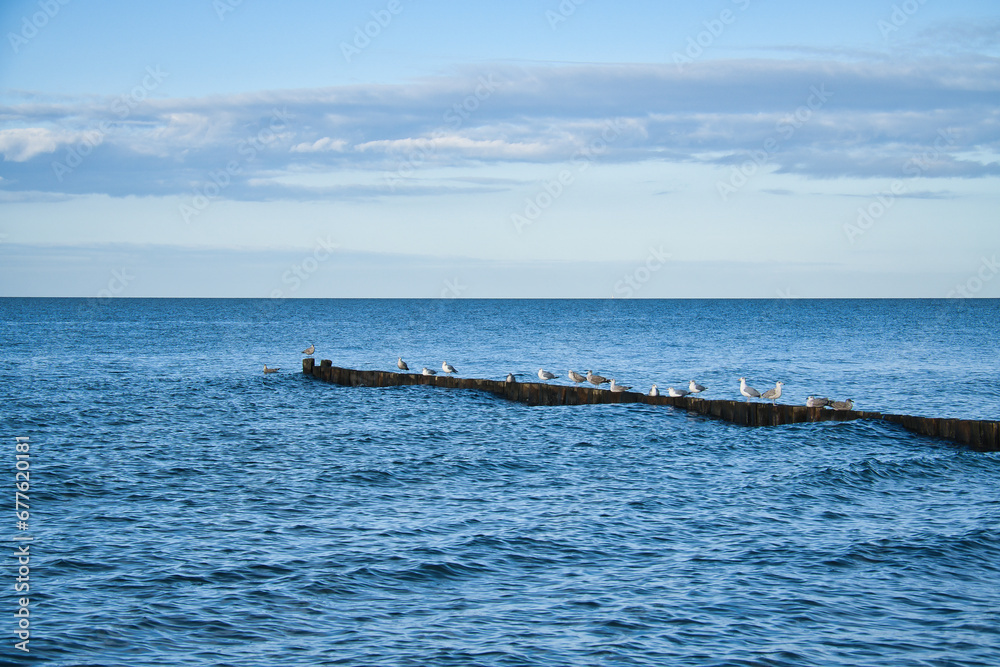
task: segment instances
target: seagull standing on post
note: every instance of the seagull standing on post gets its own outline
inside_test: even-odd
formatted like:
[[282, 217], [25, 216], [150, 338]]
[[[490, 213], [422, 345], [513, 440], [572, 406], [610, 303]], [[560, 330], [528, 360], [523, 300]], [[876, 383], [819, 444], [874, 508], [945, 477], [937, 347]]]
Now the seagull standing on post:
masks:
[[315, 345], [311, 344], [309, 347], [302, 351], [302, 354], [309, 355], [313, 355], [315, 351]]
[[586, 377], [572, 370], [568, 370], [568, 377], [576, 383], [580, 383], [586, 381]]
[[690, 380], [689, 383], [688, 390], [690, 394], [697, 394], [704, 391], [708, 388], [697, 383], [693, 380]]
[[775, 404], [776, 399], [780, 398], [782, 391], [781, 389], [784, 383], [779, 381], [778, 380], [774, 389], [768, 390], [761, 395], [761, 398], [768, 399], [772, 400], [772, 404]]
[[456, 369], [445, 361], [442, 364], [442, 370], [446, 373], [450, 374], [457, 373]]
[[673, 387], [668, 387], [668, 395], [671, 397], [682, 397], [687, 396], [690, 392], [686, 390], [682, 389], [677, 389]]
[[743, 396], [747, 398], [748, 403], [750, 398], [760, 398], [760, 392], [753, 388], [747, 385], [744, 377], [740, 377], [740, 392]]
[[602, 376], [591, 374], [593, 373], [588, 369], [586, 376], [587, 381], [594, 385], [599, 387], [600, 385], [609, 381], [608, 379]]
[[659, 396], [660, 394], [656, 384], [653, 384], [650, 390], [648, 395], [654, 397]]
[[544, 381], [555, 379], [560, 376], [556, 376], [550, 372], [539, 369], [537, 374], [539, 378]]
[[397, 361], [397, 366], [400, 370], [404, 371], [408, 371], [409, 369], [407, 364], [399, 357]]

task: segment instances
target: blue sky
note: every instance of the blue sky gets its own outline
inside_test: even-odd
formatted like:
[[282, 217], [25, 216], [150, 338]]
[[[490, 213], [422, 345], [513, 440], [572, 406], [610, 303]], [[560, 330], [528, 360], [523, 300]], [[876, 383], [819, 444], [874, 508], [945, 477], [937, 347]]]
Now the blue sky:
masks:
[[331, 297], [1000, 297], [1000, 187], [1000, 10], [995, 2], [884, 2], [801, 3], [755, 0], [678, 3], [580, 1], [447, 3], [426, 0], [341, 3], [204, 0], [152, 3], [39, 0], [3, 4], [0, 19], [0, 295]]

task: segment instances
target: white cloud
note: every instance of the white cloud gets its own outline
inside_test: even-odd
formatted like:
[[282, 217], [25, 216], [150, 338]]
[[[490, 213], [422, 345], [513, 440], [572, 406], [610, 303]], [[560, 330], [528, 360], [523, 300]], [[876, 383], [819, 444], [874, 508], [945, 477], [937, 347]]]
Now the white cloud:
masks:
[[479, 140], [457, 135], [441, 135], [441, 136], [410, 138], [391, 140], [378, 140], [359, 144], [356, 148], [360, 151], [374, 151], [404, 153], [453, 152], [473, 159], [490, 159], [519, 160], [536, 158], [550, 152], [551, 144], [540, 141], [528, 142], [511, 142], [501, 139]]
[[4, 156], [4, 161], [17, 162], [25, 162], [36, 156], [56, 152], [60, 146], [85, 141], [94, 145], [99, 144], [103, 138], [96, 132], [88, 133], [57, 130], [36, 127], [0, 130], [0, 151]]
[[[1, 107], [0, 117], [22, 128], [0, 130], [1, 176], [20, 190], [129, 195], [185, 193], [234, 161], [238, 168], [222, 197], [236, 199], [255, 196], [249, 181], [299, 170], [375, 174], [428, 164], [444, 167], [468, 167], [470, 161], [564, 163], [605, 135], [610, 123], [619, 128], [601, 149], [598, 159], [615, 162], [738, 163], [773, 139], [767, 165], [775, 171], [822, 178], [898, 176], [908, 160], [931, 154], [921, 177], [974, 177], [998, 173], [996, 161], [975, 156], [1000, 153], [1000, 102], [997, 98], [1000, 62], [965, 57], [933, 61], [868, 62], [759, 60], [698, 62], [680, 72], [672, 65], [491, 66], [486, 71], [498, 82], [492, 93], [464, 107], [484, 74], [477, 70], [397, 85], [374, 85], [145, 102], [134, 107], [125, 123], [91, 99]], [[58, 182], [47, 165], [100, 126], [103, 143], [89, 154], [87, 169], [79, 169]], [[278, 182], [268, 196], [298, 198], [301, 191]], [[816, 105], [815, 90], [829, 91], [822, 104]], [[946, 130], [950, 139], [942, 146], [939, 132]]]
[[324, 137], [313, 142], [305, 142], [294, 145], [290, 149], [291, 152], [302, 153], [310, 153], [330, 151], [335, 152], [343, 152], [347, 146], [347, 142], [342, 139], [334, 139], [330, 137]]

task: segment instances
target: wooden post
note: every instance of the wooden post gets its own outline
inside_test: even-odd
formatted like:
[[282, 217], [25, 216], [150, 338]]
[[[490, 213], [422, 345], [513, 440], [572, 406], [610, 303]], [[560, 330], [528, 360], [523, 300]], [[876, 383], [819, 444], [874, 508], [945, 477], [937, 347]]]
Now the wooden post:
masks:
[[706, 416], [745, 426], [769, 426], [820, 421], [879, 420], [895, 424], [924, 436], [943, 438], [964, 444], [977, 451], [1000, 451], [1000, 422], [933, 418], [848, 410], [841, 411], [762, 402], [754, 403], [732, 400], [712, 400], [700, 398], [659, 396], [653, 397], [637, 392], [613, 392], [599, 388], [539, 383], [511, 383], [493, 380], [379, 371], [365, 371], [334, 367], [331, 360], [323, 359], [317, 367], [313, 358], [307, 357], [302, 361], [303, 373], [328, 382], [349, 386], [388, 387], [420, 384], [485, 391], [509, 400], [534, 405], [576, 405], [606, 403], [639, 403], [675, 407]]

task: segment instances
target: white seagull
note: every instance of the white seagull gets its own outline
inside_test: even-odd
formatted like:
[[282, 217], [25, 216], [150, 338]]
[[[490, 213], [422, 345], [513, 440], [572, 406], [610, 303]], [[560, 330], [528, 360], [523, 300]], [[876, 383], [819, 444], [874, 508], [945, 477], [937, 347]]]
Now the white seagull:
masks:
[[775, 404], [776, 399], [780, 398], [782, 394], [782, 390], [783, 382], [777, 381], [775, 387], [775, 388], [765, 391], [760, 398], [772, 400], [772, 404]]
[[559, 377], [555, 375], [550, 372], [539, 369], [537, 374], [539, 378], [544, 381], [549, 380], [555, 379]]
[[806, 403], [806, 407], [815, 408], [822, 408], [828, 405], [832, 404], [832, 402], [829, 398], [809, 396]]
[[587, 381], [594, 385], [599, 387], [600, 385], [609, 381], [608, 379], [602, 376], [591, 374], [593, 373], [588, 369], [586, 376]]
[[506, 380], [507, 383], [516, 383], [516, 381], [515, 377], [513, 373], [508, 373]]
[[587, 379], [586, 377], [572, 370], [568, 370], [568, 377], [576, 383], [580, 383], [586, 381]]
[[263, 371], [266, 375], [267, 374], [278, 372], [281, 368], [268, 368], [266, 364], [265, 363]]
[[743, 396], [747, 398], [748, 403], [750, 398], [759, 398], [761, 393], [752, 387], [748, 386], [744, 377], [739, 378], [740, 382], [740, 392]]
[[848, 399], [845, 401], [834, 401], [831, 405], [834, 410], [853, 410], [854, 404], [853, 399]]
[[399, 357], [397, 361], [397, 366], [400, 370], [407, 371], [409, 370], [408, 365]]
[[446, 362], [442, 362], [442, 368], [444, 372], [450, 374], [455, 373], [457, 372], [455, 368]]
[[650, 390], [648, 395], [651, 396], [659, 396], [660, 394], [656, 384], [653, 384]]
[[629, 386], [618, 385], [614, 379], [611, 379], [610, 384], [610, 391], [617, 393], [622, 393], [632, 388]]
[[315, 351], [315, 345], [311, 344], [309, 347], [302, 351], [302, 354], [309, 355], [313, 355]]
[[697, 383], [693, 380], [690, 380], [689, 383], [688, 390], [690, 394], [696, 394], [704, 391], [708, 388]]
[[422, 374], [426, 376], [432, 376], [437, 374], [436, 371], [426, 368], [428, 367], [423, 367], [422, 370]]
[[676, 389], [673, 387], [668, 387], [668, 395], [672, 397], [683, 397], [689, 394], [690, 392], [686, 390], [680, 389]]

